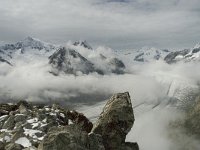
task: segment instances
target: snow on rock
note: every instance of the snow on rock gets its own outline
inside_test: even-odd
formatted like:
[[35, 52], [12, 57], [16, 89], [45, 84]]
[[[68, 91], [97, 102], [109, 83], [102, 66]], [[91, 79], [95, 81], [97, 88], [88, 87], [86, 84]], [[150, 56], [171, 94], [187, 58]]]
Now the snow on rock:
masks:
[[21, 137], [15, 141], [15, 143], [20, 144], [25, 147], [29, 147], [32, 146], [32, 145], [28, 139], [29, 138], [23, 137]]
[[137, 49], [124, 50], [116, 51], [117, 54], [119, 58], [120, 58], [125, 62], [127, 63], [125, 64], [134, 63], [141, 63], [150, 62], [158, 60], [163, 60], [164, 58], [170, 51], [166, 49], [159, 49], [155, 48], [143, 47], [142, 49], [136, 50]]
[[200, 61], [200, 44], [195, 45], [193, 48], [189, 49], [186, 49], [178, 51], [172, 52], [167, 55], [164, 60], [168, 63], [170, 64], [178, 62], [187, 62], [196, 61]]

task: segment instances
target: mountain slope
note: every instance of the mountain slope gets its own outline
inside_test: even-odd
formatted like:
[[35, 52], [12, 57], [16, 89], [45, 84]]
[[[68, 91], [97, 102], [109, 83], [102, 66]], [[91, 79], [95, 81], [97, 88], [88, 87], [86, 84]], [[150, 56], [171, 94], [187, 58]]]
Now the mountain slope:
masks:
[[134, 63], [145, 63], [164, 59], [165, 56], [170, 53], [170, 51], [166, 49], [160, 49], [144, 47], [141, 49], [137, 50], [131, 49], [133, 50], [126, 50], [116, 51], [116, 53], [120, 59], [121, 59], [128, 64], [131, 62]]
[[147, 48], [142, 48], [144, 49], [139, 50], [136, 52], [136, 56], [134, 57], [134, 61], [145, 62], [149, 62], [149, 61], [162, 59], [163, 57], [169, 53], [169, 51], [167, 50], [161, 50], [154, 48], [149, 48], [151, 49]]
[[97, 72], [101, 74], [108, 74], [112, 73], [117, 74], [121, 74], [125, 73], [125, 69], [126, 69], [125, 65], [121, 59], [117, 58], [112, 49], [108, 49], [108, 51], [107, 52], [107, 48], [103, 47], [102, 48], [100, 51], [97, 47], [97, 49], [93, 49], [86, 41], [77, 41], [73, 43], [75, 44], [69, 45], [68, 46], [72, 49], [73, 49], [78, 52], [84, 57], [92, 63], [93, 63], [95, 68], [96, 68]]
[[40, 40], [29, 37], [28, 37], [23, 40], [19, 42], [12, 44], [5, 44], [1, 46], [0, 47], [0, 54], [1, 62], [5, 62], [10, 65], [14, 63], [13, 58], [20, 55], [22, 56], [24, 54], [29, 55], [27, 54], [34, 55], [42, 55], [46, 53], [50, 53], [51, 52], [56, 50], [54, 49], [58, 48], [52, 44], [50, 44], [40, 41]]
[[186, 49], [179, 51], [169, 53], [164, 59], [167, 63], [172, 64], [170, 63], [175, 63], [180, 61], [185, 62], [196, 61], [200, 61], [200, 46], [198, 43], [196, 46], [190, 49]]
[[78, 74], [78, 72], [82, 72], [84, 74], [88, 74], [92, 72], [95, 72], [95, 69], [93, 64], [77, 52], [75, 50], [68, 48], [63, 47], [59, 49], [49, 57], [49, 65], [50, 63], [53, 69], [51, 72], [55, 74], [59, 74], [57, 73], [62, 72], [69, 74]]

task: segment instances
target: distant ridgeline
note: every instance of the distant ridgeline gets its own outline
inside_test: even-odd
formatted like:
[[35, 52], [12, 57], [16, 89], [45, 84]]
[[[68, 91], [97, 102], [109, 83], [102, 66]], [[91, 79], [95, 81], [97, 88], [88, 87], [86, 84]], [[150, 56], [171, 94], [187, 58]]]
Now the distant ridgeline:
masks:
[[[37, 60], [38, 57], [48, 58], [47, 64], [49, 64], [52, 68], [48, 71], [55, 75], [59, 75], [60, 73], [69, 74], [76, 74], [74, 75], [83, 74], [96, 73], [101, 75], [106, 74], [114, 73], [115, 74], [123, 74], [125, 71], [125, 66], [123, 62], [119, 59], [113, 56], [105, 56], [104, 54], [98, 53], [85, 41], [77, 41], [70, 45], [71, 46], [64, 47], [51, 44], [29, 37], [21, 41], [14, 44], [7, 44], [0, 46], [0, 62], [5, 63], [9, 65], [14, 67], [16, 63], [18, 57], [21, 61], [25, 57], [31, 56], [31, 58]], [[80, 54], [78, 50], [86, 51], [89, 53], [96, 53], [95, 57], [91, 60]], [[98, 64], [97, 62], [98, 59]]]

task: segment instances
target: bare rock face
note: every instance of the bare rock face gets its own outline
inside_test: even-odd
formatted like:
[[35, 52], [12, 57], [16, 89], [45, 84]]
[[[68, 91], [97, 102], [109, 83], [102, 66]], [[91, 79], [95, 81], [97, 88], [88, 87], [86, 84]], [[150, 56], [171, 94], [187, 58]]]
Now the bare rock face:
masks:
[[42, 143], [39, 145], [38, 150], [104, 150], [104, 145], [103, 147], [101, 136], [95, 135], [97, 134], [88, 135], [88, 133], [84, 131], [81, 130], [78, 126], [74, 125], [68, 125], [70, 126], [60, 127], [54, 127], [50, 129], [48, 133], [45, 137]]
[[24, 147], [22, 145], [14, 143], [12, 143], [8, 144], [5, 148], [5, 150], [22, 150]]
[[126, 136], [131, 129], [133, 125], [134, 121], [134, 116], [130, 97], [128, 92], [124, 93], [119, 93], [112, 96], [105, 106], [99, 118], [94, 126], [85, 115], [74, 110], [71, 111], [67, 109], [63, 108], [58, 105], [47, 106], [39, 105], [34, 105], [30, 104], [25, 101], [21, 101], [17, 104], [0, 104], [1, 111], [0, 114], [0, 150], [5, 149], [16, 150], [25, 148], [26, 150], [30, 149], [37, 150], [35, 149], [42, 150], [139, 150], [137, 143], [125, 142]]
[[128, 92], [124, 92], [126, 93], [119, 93], [112, 96], [103, 109], [103, 112], [101, 113], [99, 118], [92, 130], [92, 132], [98, 134], [102, 135], [104, 145], [106, 150], [119, 150], [123, 149], [126, 150], [130, 149], [134, 150], [138, 150], [139, 149], [137, 143], [125, 143], [125, 140], [126, 136], [131, 129], [134, 123], [134, 116], [130, 97]]
[[68, 119], [70, 119], [73, 123], [79, 125], [77, 126], [81, 127], [82, 130], [87, 132], [88, 133], [90, 132], [93, 126], [93, 125], [86, 116], [83, 115], [85, 114], [79, 113], [78, 112], [74, 110], [72, 111], [67, 111], [67, 115]]
[[84, 74], [88, 74], [92, 72], [95, 72], [94, 64], [92, 63], [84, 57], [79, 53], [77, 52], [73, 49], [63, 47], [61, 48], [60, 48], [54, 53], [49, 57], [49, 64], [51, 64], [52, 68], [51, 74], [52, 73], [56, 75], [57, 75], [61, 72], [68, 74], [72, 74], [76, 75], [78, 72], [82, 72]]

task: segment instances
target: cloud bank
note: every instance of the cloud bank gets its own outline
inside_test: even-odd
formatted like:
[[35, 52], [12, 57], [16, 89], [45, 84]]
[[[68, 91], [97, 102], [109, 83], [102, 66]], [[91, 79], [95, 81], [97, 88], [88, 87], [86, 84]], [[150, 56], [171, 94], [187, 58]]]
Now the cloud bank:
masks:
[[55, 1], [51, 0], [43, 0], [39, 1], [29, 0], [8, 0], [0, 2], [0, 33], [1, 31], [0, 40], [2, 41], [13, 42], [22, 39], [28, 35], [39, 38], [46, 41], [57, 43], [64, 43], [69, 40], [86, 39], [94, 45], [106, 45], [116, 49], [136, 48], [146, 46], [155, 46], [161, 48], [181, 48], [190, 47], [200, 41], [199, 37], [200, 37], [199, 21], [200, 13], [199, 7], [200, 3], [198, 0], [193, 0], [189, 1], [185, 0], [169, 0], [167, 1], [151, 0], [78, 0], [74, 1], [66, 0]]

